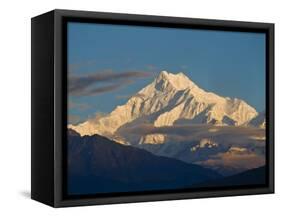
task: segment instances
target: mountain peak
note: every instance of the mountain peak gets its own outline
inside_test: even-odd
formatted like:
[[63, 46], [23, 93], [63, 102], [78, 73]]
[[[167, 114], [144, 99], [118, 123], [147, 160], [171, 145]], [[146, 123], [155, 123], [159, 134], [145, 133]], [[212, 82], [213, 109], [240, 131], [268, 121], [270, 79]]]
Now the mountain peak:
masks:
[[175, 78], [175, 77], [179, 79], [185, 78], [189, 80], [191, 80], [182, 72], [174, 73], [163, 70], [163, 71], [160, 72], [157, 78], [166, 79]]
[[165, 71], [161, 71], [158, 76], [159, 77], [163, 77], [168, 75], [170, 73], [168, 72], [164, 70]]
[[[118, 106], [109, 114], [97, 119], [95, 122], [87, 121], [78, 125], [69, 127], [76, 131], [81, 135], [90, 135], [97, 134], [104, 135], [115, 140], [121, 141], [126, 144], [129, 139], [119, 135], [117, 132], [129, 126], [137, 126], [143, 123], [150, 123], [157, 127], [166, 126], [172, 126], [178, 123], [191, 124], [235, 125], [239, 126], [249, 122], [257, 113], [255, 109], [242, 100], [235, 98], [225, 98], [211, 92], [207, 92], [199, 87], [182, 72], [176, 73], [172, 73], [165, 71], [161, 71], [153, 82], [147, 85], [133, 96], [124, 104]], [[162, 141], [164, 138], [156, 134], [146, 138], [152, 141]], [[129, 143], [133, 144], [135, 141]]]
[[172, 85], [175, 89], [180, 90], [191, 88], [197, 86], [182, 72], [180, 72], [176, 74], [168, 72], [169, 71], [161, 71], [157, 77], [155, 81], [156, 81], [156, 84], [160, 84], [158, 83], [165, 84], [165, 87], [167, 83], [168, 83]]

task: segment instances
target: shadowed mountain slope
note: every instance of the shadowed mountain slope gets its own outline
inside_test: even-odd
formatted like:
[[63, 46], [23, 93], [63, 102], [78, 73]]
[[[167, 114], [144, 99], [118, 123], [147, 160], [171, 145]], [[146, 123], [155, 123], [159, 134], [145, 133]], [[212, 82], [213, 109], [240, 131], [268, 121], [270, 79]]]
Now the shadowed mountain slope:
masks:
[[156, 156], [144, 150], [129, 146], [125, 146], [101, 136], [97, 135], [80, 137], [80, 135], [69, 129], [68, 138], [68, 190], [70, 194], [90, 194], [111, 192], [141, 191], [167, 189], [165, 190], [187, 187], [200, 182], [220, 178], [221, 176], [212, 170], [204, 168], [200, 166], [185, 163], [181, 161], [165, 157]]
[[249, 185], [261, 185], [266, 183], [266, 170], [265, 166], [253, 169], [231, 176], [215, 180], [204, 182], [200, 184], [196, 184], [195, 187], [221, 187], [221, 186], [225, 187], [230, 186]]

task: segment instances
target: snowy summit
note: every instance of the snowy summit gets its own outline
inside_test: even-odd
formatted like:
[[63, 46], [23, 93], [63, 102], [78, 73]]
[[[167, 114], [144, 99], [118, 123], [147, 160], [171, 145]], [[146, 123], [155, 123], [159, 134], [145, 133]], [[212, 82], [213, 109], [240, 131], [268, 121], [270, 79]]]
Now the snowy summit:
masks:
[[[199, 87], [182, 72], [175, 74], [165, 71], [161, 71], [154, 81], [142, 89], [129, 99], [124, 105], [118, 106], [108, 115], [76, 125], [69, 125], [69, 127], [82, 135], [89, 135], [98, 134], [119, 140], [115, 134], [117, 130], [126, 125], [135, 126], [142, 123], [149, 123], [156, 127], [171, 126], [175, 125], [179, 123], [183, 124], [209, 124], [221, 126], [229, 125], [238, 126], [247, 124], [258, 115], [257, 111], [243, 100], [235, 98], [223, 97], [211, 92], [207, 92]], [[157, 138], [150, 138], [152, 141], [160, 137], [157, 134]]]

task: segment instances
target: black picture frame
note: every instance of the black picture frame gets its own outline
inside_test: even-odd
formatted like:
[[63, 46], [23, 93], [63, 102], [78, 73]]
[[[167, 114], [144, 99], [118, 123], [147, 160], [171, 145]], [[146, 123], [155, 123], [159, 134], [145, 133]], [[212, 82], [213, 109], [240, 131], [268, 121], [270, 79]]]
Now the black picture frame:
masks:
[[[31, 68], [32, 74], [32, 119], [31, 170], [32, 174], [31, 181], [31, 198], [54, 207], [58, 207], [120, 203], [167, 200], [197, 198], [230, 196], [274, 193], [274, 23], [263, 23], [201, 19], [155, 16], [109, 13], [63, 10], [54, 10], [45, 14], [32, 18], [31, 42], [32, 60]], [[267, 184], [262, 186], [248, 186], [218, 189], [203, 189], [195, 191], [171, 191], [117, 194], [96, 197], [92, 196], [79, 196], [71, 197], [66, 195], [66, 149], [67, 133], [66, 129], [67, 111], [67, 92], [66, 25], [67, 21], [87, 22], [164, 27], [171, 28], [209, 29], [214, 30], [252, 32], [262, 32], [266, 34], [266, 135], [267, 141], [266, 150]]]

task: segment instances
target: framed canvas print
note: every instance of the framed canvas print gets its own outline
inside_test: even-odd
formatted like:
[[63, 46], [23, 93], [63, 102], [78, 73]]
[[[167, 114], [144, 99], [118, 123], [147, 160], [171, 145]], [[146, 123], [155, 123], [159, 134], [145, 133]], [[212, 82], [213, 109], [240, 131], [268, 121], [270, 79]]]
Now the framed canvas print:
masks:
[[267, 23], [241, 22], [153, 16], [57, 10], [32, 18], [32, 198], [55, 207], [179, 199], [270, 193], [274, 191], [274, 25]]

